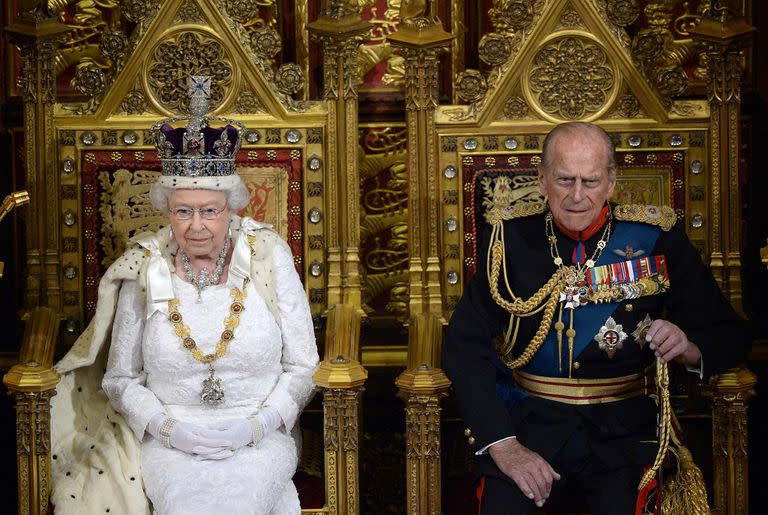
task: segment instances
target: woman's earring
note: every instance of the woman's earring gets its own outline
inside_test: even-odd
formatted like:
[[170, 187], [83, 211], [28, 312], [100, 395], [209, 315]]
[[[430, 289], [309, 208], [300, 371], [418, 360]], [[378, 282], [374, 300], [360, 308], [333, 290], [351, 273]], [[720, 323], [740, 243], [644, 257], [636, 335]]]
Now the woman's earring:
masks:
[[230, 238], [231, 239], [233, 237], [231, 225], [231, 218], [228, 225], [228, 238]]
[[170, 229], [170, 234], [171, 238], [174, 238], [173, 226], [171, 224]]

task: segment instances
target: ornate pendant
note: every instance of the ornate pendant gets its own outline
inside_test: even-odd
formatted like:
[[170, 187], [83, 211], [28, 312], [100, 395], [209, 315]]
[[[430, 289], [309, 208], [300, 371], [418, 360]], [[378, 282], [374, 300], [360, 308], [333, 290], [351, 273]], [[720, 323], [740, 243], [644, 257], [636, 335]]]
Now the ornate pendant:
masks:
[[203, 405], [215, 406], [224, 402], [224, 397], [225, 393], [221, 381], [221, 379], [214, 376], [215, 370], [209, 363], [209, 374], [207, 378], [205, 378], [202, 384], [201, 401]]
[[564, 308], [573, 309], [585, 305], [589, 300], [589, 290], [586, 283], [584, 271], [576, 267], [571, 266], [564, 269], [565, 285], [560, 293], [559, 302], [564, 303]]
[[606, 352], [609, 358], [612, 358], [617, 350], [622, 348], [624, 340], [627, 338], [627, 334], [624, 332], [621, 324], [617, 324], [613, 318], [609, 317], [598, 333], [594, 337], [598, 343], [600, 349]]

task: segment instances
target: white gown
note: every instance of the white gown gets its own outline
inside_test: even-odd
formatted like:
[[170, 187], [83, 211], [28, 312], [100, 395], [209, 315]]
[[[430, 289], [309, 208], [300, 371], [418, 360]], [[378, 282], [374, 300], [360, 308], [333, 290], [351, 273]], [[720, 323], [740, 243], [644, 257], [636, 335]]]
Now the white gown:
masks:
[[[156, 312], [145, 321], [144, 295], [138, 292], [136, 281], [125, 281], [119, 295], [107, 370], [102, 385], [115, 408], [141, 441], [141, 466], [146, 491], [157, 514], [287, 514], [300, 512], [297, 492], [291, 480], [298, 462], [296, 443], [289, 433], [314, 389], [312, 376], [318, 360], [311, 317], [304, 290], [294, 269], [291, 257], [282, 247], [275, 247], [273, 256], [280, 321], [279, 326], [252, 283], [248, 285], [244, 311], [226, 354], [212, 364], [225, 389], [225, 403], [214, 407], [202, 405], [200, 399], [202, 383], [208, 372], [207, 365], [196, 361], [182, 344], [166, 315]], [[284, 426], [266, 436], [257, 446], [239, 448], [232, 457], [221, 460], [204, 460], [178, 450], [166, 448], [145, 431], [148, 422], [155, 414], [163, 412], [181, 421], [196, 423], [254, 416], [264, 406], [274, 406], [280, 413]], [[203, 289], [200, 303], [194, 286], [173, 275], [173, 287], [183, 319], [201, 350], [206, 354], [214, 351], [231, 305], [230, 286], [224, 284]]]

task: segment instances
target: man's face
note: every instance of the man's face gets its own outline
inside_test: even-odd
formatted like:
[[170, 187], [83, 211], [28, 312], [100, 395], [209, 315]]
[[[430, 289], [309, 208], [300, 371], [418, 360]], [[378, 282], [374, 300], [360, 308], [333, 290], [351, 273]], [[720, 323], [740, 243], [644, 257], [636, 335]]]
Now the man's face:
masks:
[[573, 231], [581, 231], [587, 228], [598, 216], [606, 201], [611, 197], [616, 183], [615, 172], [609, 172], [609, 162], [604, 142], [589, 134], [570, 134], [566, 133], [557, 136], [550, 146], [552, 159], [549, 168], [539, 167], [538, 175], [540, 192], [548, 198], [548, 203], [554, 217], [562, 226]]

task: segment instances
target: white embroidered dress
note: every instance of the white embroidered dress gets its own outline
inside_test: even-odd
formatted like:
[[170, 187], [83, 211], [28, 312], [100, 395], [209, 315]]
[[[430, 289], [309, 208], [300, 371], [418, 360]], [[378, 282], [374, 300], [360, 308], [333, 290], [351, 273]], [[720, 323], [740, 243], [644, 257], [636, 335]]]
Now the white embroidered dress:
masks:
[[[314, 388], [312, 377], [318, 359], [309, 307], [290, 253], [284, 246], [275, 245], [272, 256], [279, 324], [252, 282], [248, 286], [239, 325], [225, 355], [212, 363], [225, 389], [225, 402], [217, 406], [203, 406], [199, 400], [203, 380], [208, 374], [208, 366], [195, 360], [176, 334], [166, 312], [156, 311], [146, 319], [145, 295], [138, 290], [137, 281], [124, 281], [120, 293], [114, 323], [108, 364], [102, 385], [114, 408], [122, 414], [131, 429], [141, 441], [141, 471], [146, 492], [157, 514], [287, 514], [300, 512], [297, 494], [291, 478], [296, 469], [298, 459], [295, 441], [289, 434]], [[148, 421], [159, 412], [180, 420], [200, 424], [216, 420], [254, 417], [263, 406], [273, 406], [280, 414], [285, 426], [267, 435], [258, 445], [241, 447], [232, 457], [220, 460], [206, 460], [162, 445], [145, 431]], [[232, 284], [241, 282], [232, 276], [228, 283], [204, 289], [199, 303], [196, 288], [174, 274], [171, 281], [174, 296], [180, 300], [180, 311], [200, 349], [206, 354], [214, 351], [230, 309]]]

